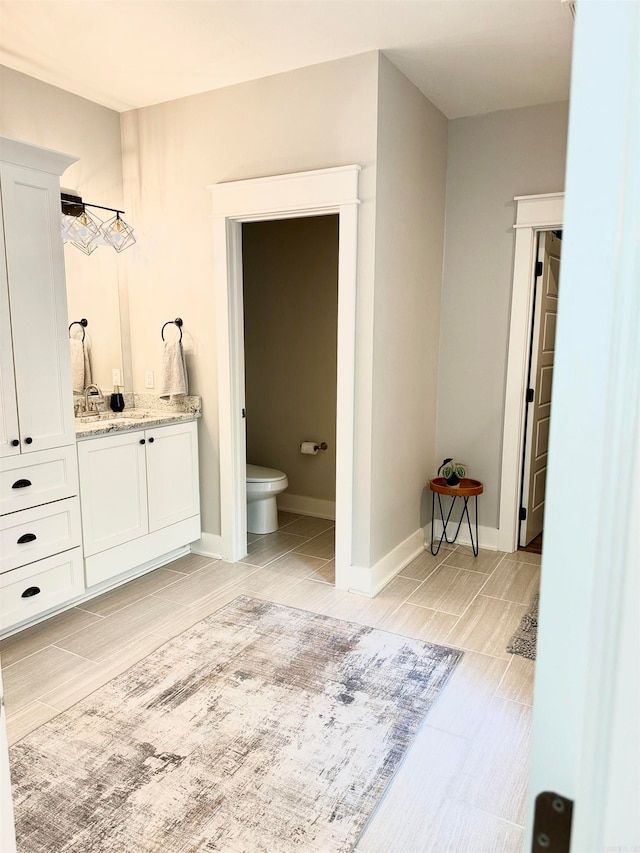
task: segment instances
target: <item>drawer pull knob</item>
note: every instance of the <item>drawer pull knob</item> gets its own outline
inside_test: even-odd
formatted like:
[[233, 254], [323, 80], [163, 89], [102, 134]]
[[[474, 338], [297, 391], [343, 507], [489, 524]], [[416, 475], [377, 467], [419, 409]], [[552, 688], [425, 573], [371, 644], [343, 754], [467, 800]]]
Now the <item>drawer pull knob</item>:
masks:
[[145, 439], [143, 439], [145, 438], [141, 439], [140, 438], [139, 443], [142, 445], [146, 444], [145, 443]]
[[25, 438], [25, 442], [28, 446], [29, 445], [33, 442], [33, 438], [32, 437], [29, 437]]
[[40, 588], [36, 586], [33, 586], [28, 588], [22, 593], [21, 597], [26, 598], [33, 597], [41, 592]]
[[35, 541], [37, 537], [32, 533], [25, 533], [17, 539], [17, 544], [23, 544]]
[[12, 489], [18, 489], [28, 487], [32, 485], [31, 481], [27, 479], [20, 479], [12, 484]]
[[19, 446], [20, 442], [19, 439], [14, 439], [11, 441], [11, 445], [14, 447], [15, 447]]
[[152, 437], [151, 437], [148, 439], [149, 443], [153, 443], [155, 439]]

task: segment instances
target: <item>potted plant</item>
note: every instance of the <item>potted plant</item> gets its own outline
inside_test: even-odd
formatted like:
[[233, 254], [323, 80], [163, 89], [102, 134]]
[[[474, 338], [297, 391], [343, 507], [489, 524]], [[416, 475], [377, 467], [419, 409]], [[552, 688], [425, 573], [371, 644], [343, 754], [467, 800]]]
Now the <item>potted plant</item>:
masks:
[[438, 470], [438, 475], [444, 477], [445, 480], [448, 486], [454, 487], [459, 485], [461, 480], [466, 475], [466, 469], [464, 465], [456, 461], [451, 457], [444, 459]]

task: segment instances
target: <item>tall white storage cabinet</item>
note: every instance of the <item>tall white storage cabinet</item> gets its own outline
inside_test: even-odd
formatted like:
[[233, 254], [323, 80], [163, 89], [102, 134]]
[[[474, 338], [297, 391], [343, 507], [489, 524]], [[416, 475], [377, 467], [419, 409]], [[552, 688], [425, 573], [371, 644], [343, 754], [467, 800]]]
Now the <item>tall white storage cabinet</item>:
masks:
[[79, 512], [78, 481], [68, 339], [66, 292], [61, 228], [59, 175], [77, 158], [0, 137], [0, 177], [2, 221], [0, 255], [0, 521], [1, 572], [0, 577], [0, 632], [33, 618], [84, 592]]

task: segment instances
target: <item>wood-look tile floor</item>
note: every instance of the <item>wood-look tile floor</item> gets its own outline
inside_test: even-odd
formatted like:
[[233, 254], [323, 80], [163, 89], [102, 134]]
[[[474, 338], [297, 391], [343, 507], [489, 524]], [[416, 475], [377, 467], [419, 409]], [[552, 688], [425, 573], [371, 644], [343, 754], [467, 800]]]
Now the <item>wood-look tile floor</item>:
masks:
[[540, 557], [529, 553], [505, 554], [483, 550], [476, 559], [465, 546], [443, 548], [437, 558], [423, 551], [372, 600], [333, 588], [333, 525], [327, 521], [281, 512], [279, 532], [266, 536], [249, 535], [248, 557], [242, 563], [231, 564], [196, 555], [187, 556], [0, 642], [9, 739], [12, 744], [95, 690], [164, 643], [242, 593], [428, 641], [461, 648], [465, 654], [429, 715], [359, 840], [357, 853], [517, 853], [522, 845], [535, 663], [506, 653], [505, 648], [539, 582]]

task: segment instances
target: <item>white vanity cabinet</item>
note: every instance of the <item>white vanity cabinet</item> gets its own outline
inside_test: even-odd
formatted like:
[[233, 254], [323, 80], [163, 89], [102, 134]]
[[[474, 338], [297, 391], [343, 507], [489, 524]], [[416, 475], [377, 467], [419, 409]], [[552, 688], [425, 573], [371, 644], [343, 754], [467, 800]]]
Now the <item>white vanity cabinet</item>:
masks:
[[75, 438], [68, 339], [66, 294], [61, 229], [59, 176], [76, 159], [0, 136], [0, 550], [0, 633], [36, 618], [84, 593]]
[[182, 421], [174, 424], [85, 439], [78, 442], [82, 526], [85, 556], [86, 587], [91, 587], [153, 560], [200, 538], [200, 520], [197, 433], [197, 422]]

